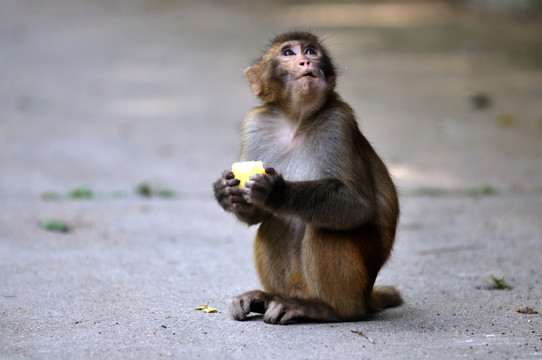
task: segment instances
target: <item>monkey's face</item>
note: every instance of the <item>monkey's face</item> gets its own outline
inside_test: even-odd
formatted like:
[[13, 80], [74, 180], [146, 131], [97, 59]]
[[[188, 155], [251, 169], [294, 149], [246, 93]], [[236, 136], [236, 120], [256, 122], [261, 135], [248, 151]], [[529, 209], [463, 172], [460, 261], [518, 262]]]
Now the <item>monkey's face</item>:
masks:
[[265, 103], [282, 105], [287, 108], [298, 108], [307, 109], [322, 103], [328, 94], [334, 90], [336, 77], [335, 68], [327, 51], [315, 35], [305, 32], [289, 32], [277, 36], [272, 42], [268, 49], [257, 62], [245, 70], [245, 75], [249, 82], [252, 92]]
[[287, 41], [277, 48], [274, 55], [276, 75], [286, 89], [290, 96], [294, 100], [303, 100], [304, 98], [324, 95], [328, 87], [326, 75], [322, 66], [324, 55], [319, 47], [313, 44], [303, 41]]

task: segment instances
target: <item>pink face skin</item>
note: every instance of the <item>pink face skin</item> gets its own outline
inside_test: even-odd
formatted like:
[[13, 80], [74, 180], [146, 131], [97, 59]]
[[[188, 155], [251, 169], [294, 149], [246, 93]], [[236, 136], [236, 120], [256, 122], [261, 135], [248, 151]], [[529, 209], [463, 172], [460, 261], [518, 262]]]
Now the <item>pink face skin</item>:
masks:
[[306, 44], [300, 41], [292, 41], [284, 43], [278, 50], [275, 55], [278, 60], [289, 73], [288, 82], [292, 87], [290, 89], [293, 100], [300, 100], [303, 98], [316, 96], [320, 95], [327, 85], [324, 73], [319, 66], [321, 55], [318, 48]]

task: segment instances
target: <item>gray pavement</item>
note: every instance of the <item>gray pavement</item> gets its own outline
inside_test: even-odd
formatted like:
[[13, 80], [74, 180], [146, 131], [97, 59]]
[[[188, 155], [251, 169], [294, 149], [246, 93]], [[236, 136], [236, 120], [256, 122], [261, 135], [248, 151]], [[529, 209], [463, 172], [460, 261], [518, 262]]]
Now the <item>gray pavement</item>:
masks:
[[[285, 5], [277, 2], [115, 1], [51, 0], [47, 4], [20, 0], [0, 0], [0, 359], [140, 358], [453, 359], [542, 359], [541, 314], [525, 315], [515, 309], [528, 306], [542, 313], [542, 106], [542, 73], [536, 63], [537, 26], [513, 23], [494, 17], [477, 18], [439, 5], [379, 8], [374, 6]], [[270, 326], [258, 319], [237, 323], [228, 317], [229, 297], [259, 286], [251, 258], [252, 228], [247, 228], [222, 211], [212, 198], [210, 184], [236, 159], [239, 142], [238, 133], [243, 116], [255, 103], [241, 73], [273, 34], [299, 26], [312, 29], [326, 38], [340, 69], [339, 91], [358, 113], [362, 129], [387, 162], [401, 190], [402, 215], [394, 255], [376, 282], [398, 286], [406, 301], [403, 306], [383, 312], [366, 322]], [[138, 196], [134, 190], [141, 182], [177, 192], [174, 198]], [[73, 229], [68, 233], [48, 232], [37, 225], [44, 219], [63, 221]], [[71, 199], [65, 194], [82, 185], [94, 191], [92, 199]], [[472, 94], [487, 93], [490, 107], [474, 111]], [[491, 276], [505, 279], [512, 290], [489, 290]], [[218, 313], [206, 314], [193, 308], [208, 302]], [[41, 197], [51, 191], [60, 197], [52, 200]]]

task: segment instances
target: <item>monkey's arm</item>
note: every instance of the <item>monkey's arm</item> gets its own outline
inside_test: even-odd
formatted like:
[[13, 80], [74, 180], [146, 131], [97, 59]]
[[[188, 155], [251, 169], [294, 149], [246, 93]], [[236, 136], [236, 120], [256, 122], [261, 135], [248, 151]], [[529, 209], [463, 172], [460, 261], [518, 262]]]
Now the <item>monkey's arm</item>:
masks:
[[260, 223], [270, 214], [263, 209], [255, 206], [246, 202], [244, 198], [247, 189], [238, 188], [239, 180], [234, 178], [232, 171], [226, 171], [223, 175], [223, 177], [217, 180], [213, 185], [215, 198], [225, 211], [233, 213], [241, 221], [249, 225]]
[[269, 175], [253, 175], [246, 185], [249, 190], [245, 196], [247, 202], [263, 208], [277, 215], [290, 216], [297, 216], [305, 222], [317, 227], [338, 230], [346, 230], [355, 228], [373, 220], [375, 210], [374, 199], [368, 195], [353, 190], [347, 183], [336, 178], [327, 178], [309, 181], [286, 181], [279, 175], [275, 174]]

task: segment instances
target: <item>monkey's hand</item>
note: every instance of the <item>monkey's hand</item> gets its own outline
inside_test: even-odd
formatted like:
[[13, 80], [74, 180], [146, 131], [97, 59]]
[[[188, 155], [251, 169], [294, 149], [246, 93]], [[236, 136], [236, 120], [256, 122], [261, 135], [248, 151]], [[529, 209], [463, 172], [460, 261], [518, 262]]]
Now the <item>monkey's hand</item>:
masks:
[[244, 194], [245, 190], [237, 187], [241, 181], [235, 178], [233, 172], [229, 171], [224, 171], [222, 178], [218, 179], [213, 185], [215, 197], [224, 210], [234, 212], [235, 208], [241, 204], [246, 202], [244, 199]]
[[258, 223], [262, 221], [268, 213], [261, 209], [257, 208], [253, 205], [248, 203], [245, 198], [247, 192], [247, 188], [242, 188], [238, 187], [240, 181], [234, 177], [233, 171], [225, 171], [222, 177], [213, 184], [215, 198], [224, 210], [233, 213], [242, 221], [250, 225]]
[[263, 208], [272, 209], [277, 205], [276, 202], [281, 201], [285, 186], [285, 182], [282, 176], [277, 173], [274, 168], [265, 168], [266, 175], [254, 174], [244, 183], [247, 190], [245, 193], [244, 198], [247, 203]]

